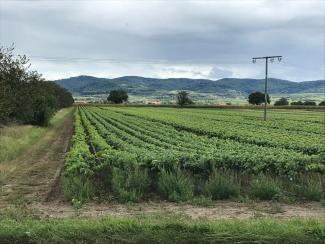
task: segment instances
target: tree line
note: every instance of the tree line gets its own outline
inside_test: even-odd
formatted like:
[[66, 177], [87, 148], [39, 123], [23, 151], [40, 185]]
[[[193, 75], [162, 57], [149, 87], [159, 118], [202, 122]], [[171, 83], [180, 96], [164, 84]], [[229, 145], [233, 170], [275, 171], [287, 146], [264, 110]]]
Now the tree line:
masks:
[[[110, 91], [108, 98], [107, 96], [107, 101], [110, 103], [119, 104], [128, 102], [128, 94], [126, 90], [120, 89], [116, 89], [118, 90], [114, 90]], [[189, 93], [185, 91], [179, 91], [176, 96], [176, 103], [181, 106], [193, 104], [195, 103], [189, 98]]]
[[[264, 104], [265, 100], [265, 97], [264, 93], [258, 92], [254, 92], [249, 95], [248, 100], [249, 103], [255, 105], [259, 105]], [[297, 105], [312, 106], [317, 106], [316, 102], [312, 101], [294, 101], [290, 103], [290, 105], [297, 106]], [[289, 103], [288, 99], [286, 98], [280, 98], [279, 100], [275, 101], [274, 106], [285, 106], [289, 105]], [[321, 106], [325, 106], [325, 101], [321, 101], [318, 105]], [[269, 105], [271, 101], [269, 96], [267, 93], [267, 102]]]
[[22, 124], [30, 124], [44, 126], [48, 125], [50, 119], [54, 114], [59, 109], [71, 106], [74, 101], [70, 92], [51, 81], [47, 81], [36, 71], [29, 71], [30, 64], [28, 58], [24, 55], [14, 55], [14, 46], [9, 47], [0, 47], [0, 124], [5, 124], [10, 122], [14, 122]]
[[[126, 103], [128, 102], [128, 94], [126, 90], [120, 89], [116, 89], [118, 90], [112, 90], [107, 98], [108, 103], [113, 103], [117, 104]], [[179, 91], [176, 96], [176, 102], [179, 106], [190, 105], [195, 103], [190, 99], [189, 94], [188, 92], [184, 91]], [[265, 100], [265, 96], [264, 93], [258, 92], [253, 92], [248, 96], [248, 100], [249, 104], [255, 105], [259, 105], [264, 104]], [[297, 105], [314, 106], [317, 104], [313, 101], [304, 101], [306, 102], [299, 101], [294, 102], [296, 101], [290, 103], [290, 105]], [[289, 105], [289, 101], [285, 98], [280, 98], [279, 100], [275, 101], [274, 106], [284, 106]], [[267, 94], [267, 103], [270, 104], [271, 100], [269, 94]], [[325, 106], [325, 101], [319, 102], [319, 106]]]

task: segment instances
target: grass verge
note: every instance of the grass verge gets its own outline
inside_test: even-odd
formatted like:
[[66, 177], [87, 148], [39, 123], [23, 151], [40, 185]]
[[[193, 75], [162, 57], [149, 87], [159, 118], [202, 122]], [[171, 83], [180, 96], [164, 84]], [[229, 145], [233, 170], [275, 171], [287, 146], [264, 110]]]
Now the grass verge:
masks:
[[18, 156], [29, 147], [34, 144], [51, 128], [55, 127], [61, 123], [71, 110], [71, 108], [63, 109], [57, 112], [53, 118], [52, 118], [48, 127], [43, 127], [27, 125], [18, 125], [8, 126], [0, 129], [0, 163], [6, 161], [12, 160]]
[[324, 243], [325, 239], [325, 222], [321, 220], [306, 220], [301, 219], [279, 220], [267, 218], [244, 220], [222, 220], [214, 221], [200, 220], [192, 221], [180, 216], [167, 217], [165, 216], [156, 216], [146, 217], [142, 216], [124, 218], [110, 217], [94, 219], [87, 218], [47, 219], [34, 219], [30, 218], [16, 219], [4, 219], [0, 220], [0, 239], [2, 244], [9, 243]]

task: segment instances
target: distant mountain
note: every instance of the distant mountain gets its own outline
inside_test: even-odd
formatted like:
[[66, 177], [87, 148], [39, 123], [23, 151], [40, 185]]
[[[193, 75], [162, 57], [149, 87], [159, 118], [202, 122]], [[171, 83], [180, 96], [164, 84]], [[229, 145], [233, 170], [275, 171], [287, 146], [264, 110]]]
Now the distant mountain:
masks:
[[[105, 94], [106, 93], [113, 89], [122, 88], [128, 90], [129, 93], [135, 95], [154, 95], [179, 90], [185, 90], [202, 93], [214, 93], [218, 95], [246, 95], [255, 91], [264, 91], [264, 79], [249, 79], [227, 78], [218, 80], [200, 79], [175, 78], [163, 79], [139, 77], [140, 76], [126, 76], [112, 79], [104, 78], [100, 78], [89, 76], [79, 76], [65, 79], [56, 80], [55, 82], [61, 86], [66, 88], [75, 95]], [[282, 94], [305, 93], [319, 93], [324, 92], [324, 80], [297, 82], [272, 78], [270, 78], [268, 88], [270, 94]]]

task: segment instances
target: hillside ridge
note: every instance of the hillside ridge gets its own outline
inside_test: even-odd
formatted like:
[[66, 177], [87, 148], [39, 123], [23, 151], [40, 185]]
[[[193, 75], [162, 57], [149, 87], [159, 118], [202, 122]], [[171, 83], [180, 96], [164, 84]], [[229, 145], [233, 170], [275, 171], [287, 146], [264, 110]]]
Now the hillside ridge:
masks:
[[[215, 93], [221, 95], [233, 94], [246, 95], [255, 91], [264, 91], [264, 79], [240, 78], [224, 78], [216, 80], [202, 79], [178, 78], [166, 78], [162, 79], [158, 78], [150, 78], [138, 76], [126, 76], [114, 78], [101, 78], [82, 75], [65, 79], [55, 80], [56, 83], [67, 89], [74, 94], [82, 95], [99, 94], [108, 93], [110, 90], [120, 88], [126, 89], [130, 94], [141, 95], [161, 93], [169, 92], [177, 90], [185, 90], [202, 93]], [[299, 82], [274, 78], [269, 78], [269, 83], [268, 88], [270, 94], [319, 93], [324, 92], [325, 84], [324, 80], [305, 81]]]

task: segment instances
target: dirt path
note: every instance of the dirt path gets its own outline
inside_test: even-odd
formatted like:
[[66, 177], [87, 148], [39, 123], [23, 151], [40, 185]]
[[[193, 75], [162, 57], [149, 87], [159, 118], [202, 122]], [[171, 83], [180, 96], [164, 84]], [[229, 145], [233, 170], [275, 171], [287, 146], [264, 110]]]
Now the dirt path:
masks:
[[63, 122], [49, 129], [43, 137], [38, 142], [33, 145], [24, 153], [16, 159], [1, 165], [2, 169], [5, 170], [5, 178], [1, 180], [5, 183], [1, 188], [0, 195], [0, 205], [5, 206], [9, 204], [20, 202], [28, 202], [26, 203], [41, 201], [48, 198], [54, 193], [56, 188], [61, 189], [55, 186], [59, 183], [60, 172], [63, 165], [64, 156], [69, 144], [73, 129], [73, 117], [71, 111], [65, 118]]
[[288, 218], [298, 217], [309, 218], [325, 219], [325, 207], [320, 204], [315, 202], [288, 204], [273, 202], [244, 202], [222, 201], [216, 201], [211, 206], [205, 207], [195, 206], [187, 204], [179, 204], [164, 202], [151, 202], [132, 204], [115, 204], [111, 203], [103, 204], [93, 203], [84, 205], [81, 209], [74, 209], [71, 205], [61, 202], [52, 203], [48, 204], [40, 203], [32, 205], [33, 213], [39, 216], [50, 218], [62, 218], [74, 216], [84, 217], [123, 216], [128, 216], [159, 215], [164, 216], [175, 215], [182, 215], [194, 219], [206, 218], [207, 219], [243, 219], [263, 217]]

